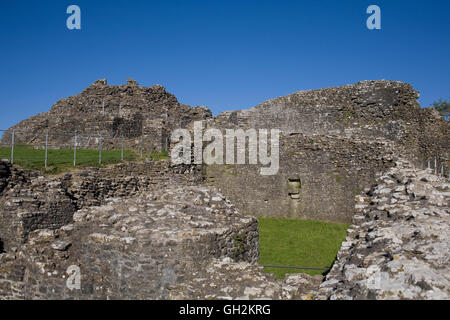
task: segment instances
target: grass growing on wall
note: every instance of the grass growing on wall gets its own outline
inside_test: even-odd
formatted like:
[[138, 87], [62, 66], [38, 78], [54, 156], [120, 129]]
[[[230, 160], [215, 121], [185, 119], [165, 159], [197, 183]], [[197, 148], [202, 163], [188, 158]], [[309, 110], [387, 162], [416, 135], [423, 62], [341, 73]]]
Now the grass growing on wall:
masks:
[[[14, 146], [14, 163], [25, 169], [29, 169], [46, 171], [48, 173], [55, 173], [62, 172], [70, 168], [73, 168], [74, 150], [72, 149], [49, 149], [47, 154], [48, 164], [47, 170], [45, 170], [45, 149], [36, 149], [30, 146], [20, 145]], [[98, 150], [77, 149], [76, 156], [77, 162], [76, 160], [77, 166], [99, 166], [99, 154]], [[102, 150], [102, 165], [117, 163], [121, 162], [121, 150]], [[5, 158], [10, 159], [11, 153], [11, 147], [0, 147], [0, 158]], [[124, 161], [128, 161], [136, 159], [138, 156], [132, 151], [128, 150], [124, 150]]]
[[156, 161], [159, 161], [168, 159], [169, 157], [168, 151], [164, 150], [163, 150], [159, 152], [153, 151], [148, 157]]
[[[306, 220], [285, 219], [273, 218], [259, 218], [258, 220], [260, 239], [260, 263], [264, 265], [276, 265], [306, 267], [328, 268], [332, 266], [342, 242], [345, 240], [348, 224], [329, 223]], [[265, 268], [265, 272], [272, 273], [283, 279], [286, 273], [306, 273], [312, 275], [321, 274], [325, 271], [318, 271], [291, 269]]]

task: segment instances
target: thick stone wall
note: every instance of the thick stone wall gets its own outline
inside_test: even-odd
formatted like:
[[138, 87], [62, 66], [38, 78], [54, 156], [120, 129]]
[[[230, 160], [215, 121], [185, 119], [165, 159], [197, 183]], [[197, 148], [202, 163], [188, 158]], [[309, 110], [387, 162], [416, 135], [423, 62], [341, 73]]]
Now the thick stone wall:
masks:
[[4, 189], [7, 185], [8, 184], [8, 180], [11, 174], [11, 167], [9, 163], [5, 161], [0, 161], [0, 194], [2, 193]]
[[20, 245], [27, 237], [31, 231], [42, 228], [57, 228], [68, 223], [72, 220], [72, 216], [76, 209], [75, 205], [62, 187], [60, 181], [55, 180], [51, 181], [47, 181], [42, 177], [38, 177], [37, 172], [25, 171], [14, 168], [10, 171], [10, 175], [7, 179], [7, 186], [3, 191], [0, 201], [0, 238], [6, 251], [12, 247]]
[[[230, 258], [235, 261], [257, 262], [259, 258], [257, 222], [255, 218], [240, 215], [220, 193], [207, 187], [183, 185], [173, 186], [159, 186], [143, 195], [127, 200], [120, 198], [112, 199], [102, 206], [83, 209], [76, 212], [72, 223], [55, 230], [43, 229], [32, 231], [24, 245], [0, 256], [0, 297], [5, 299], [168, 299], [171, 291], [179, 284], [197, 277], [212, 259]], [[72, 290], [66, 284], [68, 266], [79, 266], [81, 274], [81, 288]]]
[[[450, 166], [450, 125], [434, 110], [429, 108], [421, 109], [417, 99], [419, 95], [409, 84], [392, 81], [365, 81], [353, 85], [298, 92], [287, 96], [269, 100], [249, 110], [226, 112], [207, 122], [206, 127], [226, 129], [246, 128], [279, 129], [283, 132], [280, 143], [280, 170], [275, 176], [261, 176], [258, 171], [260, 166], [244, 165], [207, 166], [208, 180], [220, 188], [243, 213], [258, 216], [275, 216], [346, 222], [350, 222], [353, 214], [354, 195], [375, 183], [375, 175], [388, 169], [396, 158], [402, 157], [417, 163], [433, 157], [446, 164], [446, 175]], [[292, 193], [288, 186], [298, 184], [299, 193]]]
[[[22, 208], [18, 206], [1, 217], [2, 225], [1, 234], [6, 235], [7, 245], [4, 250], [0, 250], [0, 299], [237, 299], [304, 299], [310, 297], [321, 281], [321, 277], [312, 278], [306, 275], [291, 275], [282, 281], [269, 274], [265, 274], [262, 267], [257, 265], [259, 258], [259, 238], [256, 218], [241, 215], [227, 199], [215, 189], [203, 184], [202, 168], [193, 166], [183, 166], [171, 167], [166, 161], [148, 164], [136, 163], [122, 164], [100, 169], [81, 170], [57, 177], [39, 177], [36, 172], [13, 169], [7, 180], [10, 185], [2, 199], [13, 202], [18, 194], [10, 191], [15, 186], [36, 196], [36, 201], [57, 202], [43, 196], [58, 190], [64, 190], [74, 205], [84, 207], [72, 213], [70, 221], [57, 224], [53, 221], [27, 229], [26, 238], [8, 231], [14, 223], [25, 225], [18, 214]], [[80, 267], [80, 289], [72, 289], [67, 284], [73, 266]], [[51, 217], [45, 212], [41, 215], [50, 221]], [[7, 220], [7, 216], [16, 217], [14, 221]], [[19, 237], [20, 241], [14, 242], [15, 237]]]
[[273, 216], [339, 222], [350, 222], [354, 212], [354, 196], [373, 183], [377, 172], [382, 172], [393, 165], [394, 153], [388, 144], [382, 140], [369, 142], [350, 139], [325, 136], [307, 136], [300, 134], [282, 135], [280, 143], [280, 170], [275, 176], [260, 176], [260, 165], [213, 165], [206, 168], [208, 182], [218, 186], [221, 190], [244, 214], [260, 216]]
[[[1, 207], [0, 212], [0, 237], [6, 250], [24, 243], [31, 231], [39, 229], [56, 229], [71, 222], [73, 214], [76, 210], [89, 206], [101, 205], [106, 199], [116, 197], [132, 197], [159, 184], [164, 184], [171, 177], [174, 184], [183, 181], [199, 182], [203, 180], [200, 168], [171, 167], [168, 161], [160, 161], [158, 162], [136, 163], [127, 163], [115, 165], [105, 168], [92, 168], [84, 170], [77, 170], [68, 174], [54, 177], [39, 176], [38, 172], [13, 168], [6, 180], [8, 184], [0, 198]], [[8, 163], [3, 166], [9, 168]]]
[[396, 81], [377, 80], [379, 81], [365, 81], [350, 85], [297, 92], [289, 95], [266, 101], [249, 110], [227, 111], [210, 120], [211, 127], [277, 128], [286, 133], [301, 133], [305, 135], [330, 135], [342, 137], [367, 138], [383, 138], [388, 141], [392, 141], [406, 147], [417, 160], [427, 156], [437, 156], [443, 159], [448, 159], [450, 155], [450, 143], [448, 137], [450, 133], [450, 126], [436, 110], [429, 108], [421, 109], [418, 100], [419, 94], [411, 85]]

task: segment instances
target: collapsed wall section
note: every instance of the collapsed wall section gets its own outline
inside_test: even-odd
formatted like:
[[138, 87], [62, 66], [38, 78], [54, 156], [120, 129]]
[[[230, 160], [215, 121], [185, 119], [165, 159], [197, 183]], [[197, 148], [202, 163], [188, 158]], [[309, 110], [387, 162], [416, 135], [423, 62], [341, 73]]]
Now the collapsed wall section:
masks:
[[[48, 177], [40, 176], [36, 171], [13, 169], [4, 169], [10, 175], [2, 177], [6, 185], [0, 198], [0, 238], [6, 251], [25, 242], [30, 232], [39, 229], [56, 229], [72, 222], [72, 218], [75, 211], [84, 207], [101, 205], [106, 199], [114, 197], [132, 197], [157, 185], [162, 185], [167, 182], [169, 178], [175, 183], [188, 182], [195, 183], [202, 180], [201, 169], [194, 167], [189, 168], [177, 167], [171, 167], [168, 161], [160, 161], [158, 162], [134, 163], [126, 163], [114, 165], [107, 168], [92, 168], [80, 170], [54, 177]], [[1, 162], [4, 168], [10, 168], [9, 163]]]
[[[183, 185], [160, 187], [132, 199], [112, 199], [102, 206], [83, 209], [75, 212], [73, 223], [54, 230], [42, 229], [31, 232], [26, 243], [15, 253], [0, 255], [0, 294], [1, 298], [42, 299], [164, 299], [171, 297], [170, 293], [179, 284], [194, 278], [214, 259], [230, 258], [235, 261], [257, 262], [259, 258], [257, 222], [255, 218], [241, 216], [220, 193], [207, 187]], [[71, 266], [79, 266], [81, 275], [79, 290], [71, 290], [67, 285], [67, 269]]]
[[204, 107], [192, 107], [179, 103], [175, 96], [168, 92], [162, 85], [154, 85], [150, 87], [139, 86], [135, 81], [129, 79], [125, 85], [108, 85], [106, 80], [97, 81], [77, 95], [62, 99], [55, 103], [48, 112], [41, 113], [24, 120], [7, 130], [1, 138], [1, 145], [7, 145], [11, 143], [13, 129], [15, 143], [31, 145], [42, 149], [45, 145], [47, 131], [49, 142], [52, 148], [73, 148], [75, 141], [75, 133], [77, 133], [77, 148], [98, 149], [101, 138], [103, 149], [120, 149], [123, 137], [126, 149], [143, 149], [147, 152], [167, 150], [167, 140], [172, 130], [185, 126], [193, 120], [204, 120], [212, 117], [211, 111]]
[[450, 295], [449, 261], [450, 253], [450, 182], [446, 179], [432, 174], [431, 170], [421, 170], [416, 168], [407, 161], [399, 160], [396, 165], [378, 178], [375, 186], [356, 196], [356, 213], [346, 239], [338, 253], [336, 261], [319, 290], [318, 298], [331, 299], [411, 299], [416, 300], [427, 299], [449, 299]]

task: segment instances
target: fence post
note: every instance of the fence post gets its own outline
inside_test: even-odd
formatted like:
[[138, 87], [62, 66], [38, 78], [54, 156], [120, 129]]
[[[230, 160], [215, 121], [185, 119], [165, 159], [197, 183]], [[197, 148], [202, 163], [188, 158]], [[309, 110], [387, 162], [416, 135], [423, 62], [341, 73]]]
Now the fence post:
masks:
[[45, 140], [45, 168], [47, 168], [48, 158], [48, 130], [46, 131]]
[[14, 162], [14, 145], [15, 135], [15, 131], [13, 128], [12, 132], [11, 143], [11, 158], [10, 156], [11, 164], [15, 163]]
[[74, 138], [74, 160], [73, 165], [76, 166], [76, 161], [77, 145], [77, 133], [75, 133]]
[[435, 175], [437, 175], [437, 159], [435, 156], [434, 161], [435, 159], [434, 163], [434, 167]]
[[140, 141], [140, 156], [142, 159], [143, 155], [143, 137], [141, 134]]
[[124, 159], [124, 138], [122, 135], [121, 148], [121, 161], [125, 160]]
[[430, 163], [430, 159], [428, 159], [428, 169], [430, 169], [431, 168]]
[[102, 115], [104, 116], [105, 115], [104, 108], [104, 99], [102, 99]]
[[444, 165], [442, 162], [441, 167], [441, 176], [445, 177], [444, 176]]
[[99, 164], [101, 164], [102, 158], [102, 137], [100, 134], [99, 147]]

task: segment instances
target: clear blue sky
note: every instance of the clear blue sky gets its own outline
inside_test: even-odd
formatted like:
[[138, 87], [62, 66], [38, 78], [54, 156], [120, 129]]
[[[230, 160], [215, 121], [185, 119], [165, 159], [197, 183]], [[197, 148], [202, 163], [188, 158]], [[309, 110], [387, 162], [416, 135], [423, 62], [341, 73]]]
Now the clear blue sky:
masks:
[[[10, 1], [2, 0], [0, 4], [0, 70], [0, 104], [1, 108], [0, 129], [4, 129], [31, 115], [46, 111], [59, 99], [77, 94], [97, 79], [106, 78], [110, 84], [123, 84], [128, 76], [147, 86], [162, 84], [182, 102], [193, 106], [206, 105], [216, 114], [226, 110], [249, 108], [267, 99], [302, 90], [347, 84], [370, 79], [387, 79], [408, 82], [421, 92], [422, 107], [440, 98], [450, 98], [450, 1], [414, 1], [388, 0], [358, 1], [340, 0], [332, 1], [238, 0], [159, 0], [100, 1], [96, 0]], [[66, 8], [72, 4], [80, 5], [82, 13], [82, 31], [71, 31], [66, 28]], [[367, 30], [366, 25], [366, 9], [371, 3], [381, 7], [382, 30]]]

